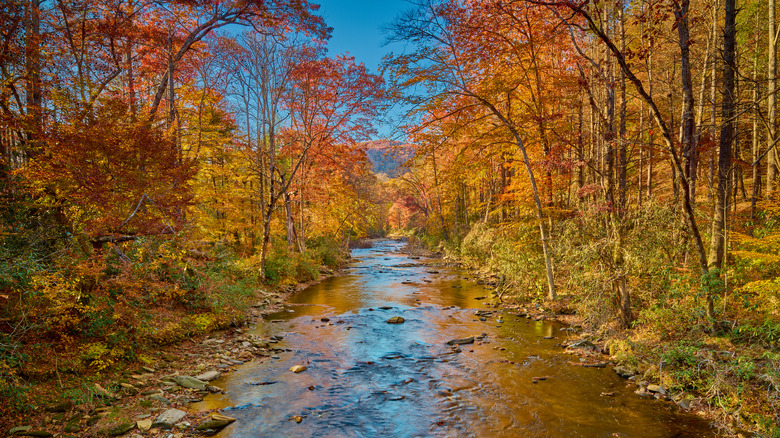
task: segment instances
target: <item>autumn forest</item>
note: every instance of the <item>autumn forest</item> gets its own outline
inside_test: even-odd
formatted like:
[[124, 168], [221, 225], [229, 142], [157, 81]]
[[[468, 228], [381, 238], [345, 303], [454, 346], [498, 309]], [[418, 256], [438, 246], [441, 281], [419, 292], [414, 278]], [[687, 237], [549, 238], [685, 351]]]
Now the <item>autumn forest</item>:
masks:
[[[780, 437], [780, 160], [777, 109], [776, 1], [730, 0], [412, 0], [383, 28], [390, 52], [375, 73], [351, 56], [327, 50], [332, 31], [316, 5], [305, 0], [236, 1], [14, 0], [0, 5], [0, 406], [3, 432], [60, 400], [97, 405], [94, 382], [106, 383], [113, 370], [153, 365], [160, 349], [243, 324], [251, 313], [275, 310], [298, 286], [336, 274], [349, 262], [349, 252], [381, 237], [405, 238], [409, 248], [474, 273], [488, 283], [499, 306], [532, 308], [544, 319], [558, 319], [575, 327], [614, 365], [664, 389], [674, 403], [705, 416], [724, 435]], [[378, 136], [390, 113], [396, 115], [392, 140]], [[73, 431], [101, 434], [78, 420]], [[65, 374], [87, 383], [62, 385]]]

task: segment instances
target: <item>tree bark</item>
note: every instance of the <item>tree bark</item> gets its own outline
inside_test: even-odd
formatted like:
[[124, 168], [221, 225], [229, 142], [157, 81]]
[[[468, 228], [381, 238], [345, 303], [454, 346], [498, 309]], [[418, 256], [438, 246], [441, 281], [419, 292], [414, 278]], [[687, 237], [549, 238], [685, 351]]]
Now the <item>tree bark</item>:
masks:
[[672, 3], [677, 26], [681, 59], [681, 77], [683, 97], [683, 112], [681, 120], [682, 142], [685, 175], [689, 180], [690, 199], [695, 203], [696, 173], [697, 164], [695, 136], [694, 103], [690, 64], [690, 52], [689, 47], [690, 43], [688, 21], [689, 0], [684, 0]]
[[[734, 126], [735, 102], [735, 71], [736, 31], [736, 9], [735, 0], [725, 0], [725, 7], [723, 35], [724, 42], [723, 57], [722, 102], [722, 121], [719, 146], [718, 173], [718, 183], [715, 196], [716, 200], [712, 226], [708, 263], [709, 271], [721, 270], [725, 252], [726, 215], [728, 210], [728, 195]], [[711, 290], [706, 290], [707, 306], [707, 315], [711, 323], [714, 323], [714, 295]]]
[[777, 101], [776, 91], [777, 87], [777, 63], [776, 59], [777, 45], [777, 34], [775, 18], [776, 0], [768, 0], [768, 80], [767, 119], [768, 123], [767, 132], [767, 146], [769, 149], [767, 160], [766, 196], [770, 197], [774, 190], [776, 183], [778, 173], [780, 170], [780, 154], [778, 154], [775, 142], [777, 131], [776, 111]]
[[41, 66], [40, 4], [40, 0], [27, 0], [25, 7], [25, 49], [26, 87], [25, 91], [26, 97], [26, 114], [28, 122], [25, 130], [27, 147], [23, 154], [27, 156], [33, 155], [39, 146], [39, 141], [43, 132], [42, 89], [40, 70]]

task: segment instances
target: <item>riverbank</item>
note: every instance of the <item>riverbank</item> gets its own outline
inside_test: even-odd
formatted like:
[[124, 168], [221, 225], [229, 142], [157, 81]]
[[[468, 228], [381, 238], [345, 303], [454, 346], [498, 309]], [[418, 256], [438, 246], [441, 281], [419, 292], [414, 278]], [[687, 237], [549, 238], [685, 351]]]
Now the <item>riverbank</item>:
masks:
[[[586, 318], [578, 312], [574, 297], [567, 295], [554, 300], [524, 300], [501, 286], [501, 274], [488, 270], [483, 266], [468, 265], [451, 254], [446, 254], [442, 245], [433, 251], [420, 242], [412, 239], [403, 250], [414, 257], [424, 257], [432, 259], [429, 266], [456, 266], [469, 272], [467, 277], [492, 290], [488, 299], [483, 302], [483, 306], [491, 307], [504, 313], [534, 321], [554, 321], [564, 325], [566, 334], [560, 336], [561, 342], [557, 345], [573, 357], [570, 364], [587, 368], [610, 368], [619, 376], [626, 379], [626, 385], [633, 387], [637, 397], [647, 399], [647, 403], [667, 403], [680, 410], [694, 413], [711, 423], [722, 436], [745, 438], [759, 435], [744, 429], [724, 415], [724, 410], [719, 407], [717, 395], [669, 389], [662, 378], [663, 371], [653, 357], [637, 354], [625, 346], [637, 344], [635, 331], [611, 327], [607, 329], [589, 326]], [[489, 314], [483, 317], [491, 318]]]
[[31, 403], [19, 410], [8, 405], [9, 400], [2, 401], [3, 415], [0, 419], [0, 430], [9, 435], [46, 437], [51, 436], [142, 436], [146, 437], [169, 436], [182, 437], [207, 435], [230, 423], [232, 419], [215, 412], [199, 412], [188, 410], [188, 406], [201, 400], [205, 395], [223, 391], [209, 382], [233, 372], [239, 366], [249, 362], [266, 360], [280, 351], [274, 347], [278, 340], [273, 337], [264, 338], [246, 333], [246, 329], [267, 315], [280, 311], [288, 298], [299, 291], [341, 273], [337, 270], [323, 269], [318, 278], [277, 289], [271, 292], [258, 289], [244, 317], [235, 318], [231, 324], [181, 339], [165, 345], [149, 346], [138, 352], [138, 361], [118, 362], [107, 368], [95, 371], [88, 368], [78, 375], [56, 371], [51, 378], [34, 382], [26, 388], [26, 397]]

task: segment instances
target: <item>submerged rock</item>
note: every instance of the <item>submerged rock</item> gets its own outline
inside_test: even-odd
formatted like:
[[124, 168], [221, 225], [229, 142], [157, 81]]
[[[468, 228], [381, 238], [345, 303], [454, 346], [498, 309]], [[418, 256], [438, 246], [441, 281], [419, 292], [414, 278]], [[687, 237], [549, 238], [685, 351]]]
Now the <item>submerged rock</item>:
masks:
[[290, 366], [289, 371], [291, 371], [294, 373], [299, 373], [304, 371], [308, 368], [306, 366], [300, 365], [295, 365], [291, 367]]
[[447, 342], [448, 345], [461, 345], [470, 344], [474, 343], [474, 338], [473, 336], [465, 338], [453, 339]]

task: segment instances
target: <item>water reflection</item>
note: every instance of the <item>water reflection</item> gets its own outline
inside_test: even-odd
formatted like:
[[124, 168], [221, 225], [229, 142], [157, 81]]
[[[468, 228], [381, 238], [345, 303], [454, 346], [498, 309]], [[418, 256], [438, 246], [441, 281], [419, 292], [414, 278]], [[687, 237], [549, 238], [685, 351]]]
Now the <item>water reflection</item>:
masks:
[[[405, 436], [674, 437], [698, 437], [712, 435], [705, 424], [697, 418], [674, 412], [670, 404], [639, 399], [611, 370], [570, 366], [571, 358], [555, 346], [567, 335], [554, 324], [532, 322], [504, 313], [502, 324], [492, 317], [482, 321], [473, 313], [484, 306], [485, 288], [463, 279], [457, 270], [430, 267], [398, 253], [401, 243], [388, 241], [369, 249], [355, 250], [356, 263], [347, 275], [331, 278], [296, 295], [290, 310], [268, 318], [282, 322], [261, 324], [254, 333], [284, 336], [278, 347], [293, 350], [261, 364], [250, 363], [215, 384], [226, 389], [228, 393], [208, 397], [194, 409], [222, 408], [240, 420], [223, 431], [220, 436]], [[464, 345], [456, 353], [445, 341], [477, 335], [481, 342]], [[300, 363], [309, 369], [297, 375], [287, 368]], [[403, 325], [385, 323], [392, 315], [405, 318]], [[601, 392], [614, 392], [616, 397], [600, 397]], [[300, 425], [291, 420], [294, 416], [304, 417]]]

